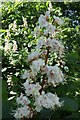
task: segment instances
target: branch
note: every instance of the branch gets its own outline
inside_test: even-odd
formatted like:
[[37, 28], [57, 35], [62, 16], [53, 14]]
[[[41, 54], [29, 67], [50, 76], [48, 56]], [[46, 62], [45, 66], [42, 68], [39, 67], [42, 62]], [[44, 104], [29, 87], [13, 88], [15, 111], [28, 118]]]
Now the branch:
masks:
[[49, 48], [47, 48], [47, 54], [45, 60], [45, 66], [47, 64], [49, 52]]
[[[47, 48], [47, 53], [45, 59], [45, 66], [47, 64], [49, 52], [49, 48]], [[45, 76], [43, 76], [42, 87], [39, 92], [40, 92], [41, 95], [45, 82]]]

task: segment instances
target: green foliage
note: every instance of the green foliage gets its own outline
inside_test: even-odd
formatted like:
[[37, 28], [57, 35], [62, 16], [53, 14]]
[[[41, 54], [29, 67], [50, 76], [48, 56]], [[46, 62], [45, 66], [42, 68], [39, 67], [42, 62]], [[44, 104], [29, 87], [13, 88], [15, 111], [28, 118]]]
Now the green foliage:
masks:
[[[3, 68], [7, 68], [3, 73], [3, 99], [3, 116], [9, 116], [9, 113], [11, 113], [10, 109], [12, 109], [11, 105], [16, 106], [9, 101], [7, 101], [7, 98], [12, 97], [12, 95], [10, 95], [10, 91], [13, 91], [19, 93], [21, 90], [21, 86], [24, 81], [21, 81], [20, 77], [20, 73], [21, 75], [23, 69], [27, 69], [29, 67], [29, 63], [26, 64], [27, 59], [27, 55], [32, 51], [30, 50], [35, 48], [36, 40], [34, 40], [34, 38], [31, 33], [36, 25], [37, 20], [41, 13], [45, 13], [48, 7], [49, 2], [40, 3], [34, 2], [24, 2], [18, 3], [4, 2], [2, 8], [2, 29], [0, 29], [0, 33], [2, 33], [1, 42], [1, 43], [4, 48], [4, 40], [7, 36], [7, 32], [5, 31], [9, 29], [9, 25], [13, 24], [14, 20], [16, 20], [17, 26], [17, 31], [19, 28], [21, 32], [17, 34], [15, 34], [15, 30], [14, 32], [11, 27], [10, 32], [9, 30], [11, 36], [9, 37], [10, 43], [13, 43], [13, 39], [17, 42], [18, 46], [18, 52], [16, 53], [10, 51], [9, 54], [5, 55], [5, 53], [2, 49], [3, 64]], [[69, 68], [69, 72], [66, 74], [65, 72], [66, 79], [64, 85], [59, 85], [55, 91], [55, 88], [48, 88], [54, 93], [56, 92], [64, 102], [63, 107], [58, 110], [54, 111], [54, 112], [50, 110], [45, 110], [41, 111], [41, 113], [35, 117], [35, 120], [39, 119], [46, 118], [53, 120], [79, 120], [80, 116], [80, 110], [79, 112], [80, 106], [80, 58], [80, 28], [79, 24], [80, 16], [79, 18], [80, 13], [79, 12], [80, 8], [79, 6], [80, 2], [74, 3], [58, 3], [52, 2], [53, 11], [51, 12], [52, 16], [54, 14], [65, 18], [63, 18], [65, 22], [64, 26], [62, 26], [62, 30], [60, 34], [58, 33], [59, 38], [64, 42], [65, 50], [65, 58], [66, 64]], [[23, 26], [23, 21], [22, 16], [27, 19], [28, 27], [28, 28]], [[8, 78], [7, 74], [8, 75], [12, 77], [12, 78], [10, 83], [7, 82]], [[14, 64], [10, 64], [11, 58], [13, 58], [14, 62]], [[25, 30], [26, 31], [26, 35], [24, 37], [24, 35]], [[74, 21], [77, 20], [78, 22]], [[71, 10], [72, 12], [69, 11]]]
[[67, 111], [73, 111], [71, 112], [79, 110], [78, 109], [78, 105], [76, 101], [71, 98], [67, 97], [64, 97], [60, 99], [65, 101], [64, 102], [63, 104], [64, 104], [62, 108], [60, 109], [65, 110], [67, 109]]
[[13, 120], [14, 120], [13, 116], [12, 115], [12, 110], [11, 110], [13, 105], [13, 101], [8, 101], [8, 95], [7, 86], [7, 82], [4, 80], [2, 80], [2, 89], [3, 87], [2, 92], [2, 118], [4, 118], [1, 120], [5, 120], [4, 119], [7, 120], [7, 119], [11, 120], [13, 118]]

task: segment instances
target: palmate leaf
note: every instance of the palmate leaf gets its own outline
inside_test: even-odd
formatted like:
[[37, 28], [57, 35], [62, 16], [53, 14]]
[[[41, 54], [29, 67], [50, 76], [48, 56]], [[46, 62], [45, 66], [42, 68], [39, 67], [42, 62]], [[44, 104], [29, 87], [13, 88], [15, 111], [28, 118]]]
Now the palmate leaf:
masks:
[[12, 111], [13, 102], [12, 101], [8, 101], [7, 98], [8, 98], [7, 87], [7, 82], [4, 80], [2, 80], [2, 120], [14, 120], [13, 116], [11, 115]]
[[47, 119], [51, 118], [52, 114], [53, 116], [53, 111], [49, 109], [45, 109], [41, 110], [41, 112], [34, 118], [40, 119], [38, 120]]
[[7, 82], [4, 80], [2, 80], [2, 100], [7, 100], [8, 95], [7, 90]]
[[7, 31], [4, 29], [0, 29], [0, 33], [3, 33]]
[[72, 113], [72, 114], [66, 117], [66, 120], [72, 119], [73, 120], [79, 120], [80, 116], [80, 113]]
[[61, 97], [61, 100], [64, 101], [63, 106], [59, 109], [69, 111], [73, 112], [78, 110], [78, 103], [73, 99], [69, 97]]
[[2, 120], [15, 120], [12, 115], [12, 109], [11, 108], [12, 104], [8, 101], [7, 100], [3, 100], [2, 105]]

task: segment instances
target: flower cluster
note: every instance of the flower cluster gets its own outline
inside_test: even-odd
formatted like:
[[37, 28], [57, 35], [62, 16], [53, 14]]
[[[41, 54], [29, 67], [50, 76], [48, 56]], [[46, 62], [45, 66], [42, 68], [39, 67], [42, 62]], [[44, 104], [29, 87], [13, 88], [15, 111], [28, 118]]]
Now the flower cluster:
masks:
[[60, 102], [58, 97], [56, 96], [58, 95], [53, 94], [49, 92], [50, 93], [40, 95], [40, 96], [36, 98], [34, 105], [36, 106], [35, 110], [38, 112], [40, 112], [43, 108], [50, 109], [54, 110], [55, 108], [55, 106], [61, 107], [62, 102]]
[[40, 95], [39, 90], [41, 89], [41, 85], [40, 87], [39, 83], [34, 84], [30, 84], [28, 80], [26, 80], [26, 81], [23, 86], [24, 86], [26, 95], [28, 96], [33, 95], [31, 96], [36, 96]]
[[11, 48], [13, 52], [16, 52], [17, 48], [17, 44], [15, 40], [13, 40], [13, 43], [10, 43], [9, 39], [6, 38], [5, 40], [5, 44], [4, 51], [7, 53], [11, 51]]
[[53, 86], [56, 86], [58, 83], [63, 82], [63, 74], [59, 67], [56, 65], [54, 66], [50, 66], [46, 65], [44, 69], [44, 70], [46, 73], [48, 77], [48, 83], [52, 83]]
[[5, 42], [4, 47], [5, 56], [10, 55], [12, 53], [17, 53], [18, 51], [18, 45], [19, 47], [18, 42], [19, 41], [15, 40], [15, 37], [13, 36], [19, 36], [21, 34], [24, 38], [25, 39], [26, 39], [27, 31], [26, 31], [28, 27], [28, 25], [26, 20], [27, 19], [22, 16], [22, 24], [20, 25], [18, 25], [16, 20], [13, 21], [13, 23], [9, 24], [9, 28], [5, 31], [6, 33], [4, 44]]
[[26, 80], [24, 84], [23, 82], [23, 87], [25, 92], [24, 96], [22, 93], [19, 98], [18, 96], [17, 98], [17, 102], [18, 106], [19, 104], [22, 106], [19, 106], [14, 115], [17, 118], [24, 118], [24, 117], [28, 118], [32, 117], [35, 113], [40, 112], [43, 108], [50, 109], [54, 110], [56, 107], [61, 107], [62, 103], [59, 99], [56, 93], [46, 92], [47, 87], [50, 85], [54, 87], [56, 87], [58, 84], [63, 82], [64, 77], [62, 72], [58, 66], [57, 64], [51, 66], [49, 63], [49, 55], [56, 53], [56, 54], [60, 56], [62, 55], [64, 51], [64, 47], [60, 41], [56, 39], [56, 34], [57, 28], [55, 25], [55, 21], [58, 25], [62, 25], [63, 24], [63, 20], [58, 17], [54, 16], [53, 15], [54, 23], [54, 24], [51, 23], [50, 16], [50, 11], [47, 11], [44, 16], [41, 14], [38, 20], [38, 24], [32, 33], [35, 37], [37, 41], [37, 44], [34, 51], [31, 52], [28, 56], [28, 61], [30, 65], [29, 69], [25, 70], [24, 69], [24, 73], [22, 73], [21, 78], [22, 79]]
[[28, 105], [30, 104], [30, 100], [25, 96], [23, 96], [22, 92], [19, 98], [18, 96], [16, 100], [18, 105], [22, 105], [21, 106], [19, 109], [18, 107], [14, 116], [16, 118], [20, 118], [24, 117], [29, 116], [30, 112], [30, 109]]

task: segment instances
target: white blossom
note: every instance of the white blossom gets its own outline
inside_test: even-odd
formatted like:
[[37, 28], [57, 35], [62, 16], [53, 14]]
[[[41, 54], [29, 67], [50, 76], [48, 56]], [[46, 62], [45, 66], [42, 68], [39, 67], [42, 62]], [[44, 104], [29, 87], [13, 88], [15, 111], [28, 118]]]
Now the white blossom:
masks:
[[64, 46], [60, 43], [62, 42], [57, 41], [59, 40], [52, 39], [51, 46], [51, 52], [55, 52], [60, 54], [58, 55], [62, 55], [64, 51]]
[[29, 72], [26, 70], [23, 71], [25, 72], [21, 75], [21, 79], [24, 79], [29, 78]]
[[5, 43], [5, 48], [4, 49], [6, 53], [9, 49], [10, 51], [10, 47], [8, 42]]
[[36, 106], [35, 109], [38, 113], [39, 112], [44, 108], [50, 109], [54, 109], [55, 107], [56, 106], [61, 107], [61, 103], [62, 104], [59, 100], [59, 99], [56, 94], [53, 94], [49, 92], [50, 93], [39, 95], [41, 96], [36, 97], [34, 105]]
[[47, 26], [48, 24], [47, 20], [46, 22], [46, 17], [45, 16], [41, 14], [39, 18], [39, 22], [38, 20], [39, 24], [39, 26], [42, 28]]
[[53, 66], [49, 66], [47, 64], [45, 67], [45, 71], [48, 77], [48, 83], [54, 84], [52, 85], [55, 86], [61, 82], [62, 84], [63, 80], [63, 74], [59, 67], [57, 65]]
[[25, 88], [25, 92], [27, 95], [28, 96], [33, 95], [34, 97], [40, 95], [39, 91], [41, 88], [41, 87], [38, 82], [36, 84], [32, 84], [28, 82], [30, 81], [26, 80], [27, 81], [23, 84]]
[[63, 23], [63, 20], [61, 18], [54, 16], [55, 22], [60, 25], [64, 24]]
[[28, 60], [30, 61], [38, 58], [40, 54], [39, 51], [34, 51], [36, 52], [32, 52], [29, 56], [28, 54]]
[[59, 43], [59, 41], [55, 39], [47, 38], [46, 40], [46, 44], [45, 45], [50, 48], [50, 52], [59, 53], [60, 57], [62, 55], [64, 51], [64, 47], [61, 43], [60, 41]]
[[59, 99], [56, 94], [50, 93], [50, 92], [46, 94], [48, 98], [48, 99], [52, 101], [52, 103], [50, 107], [53, 109], [55, 105], [59, 107], [61, 107], [62, 103], [62, 102], [59, 101]]
[[48, 47], [51, 47], [52, 45], [52, 39], [51, 38], [47, 38], [46, 40], [46, 44], [44, 44]]
[[48, 23], [45, 30], [44, 31], [44, 35], [47, 35], [48, 33], [52, 35], [55, 31], [56, 27], [54, 26], [50, 23]]
[[11, 37], [10, 31], [9, 30], [5, 30], [7, 31], [7, 37]]
[[25, 107], [21, 107], [17, 109], [15, 114], [14, 115], [15, 118], [23, 118], [24, 117], [28, 118], [30, 114], [30, 111], [28, 106], [23, 106]]
[[4, 50], [5, 52], [9, 52], [11, 48], [12, 44], [10, 44], [8, 39], [6, 37], [5, 39], [5, 45]]
[[31, 66], [30, 67], [32, 71], [32, 74], [33, 72], [36, 76], [37, 74], [40, 70], [41, 67], [45, 65], [44, 61], [42, 59], [38, 59], [38, 60], [33, 61]]
[[9, 31], [13, 26], [12, 22], [10, 25], [9, 23]]
[[16, 41], [13, 41], [13, 47], [12, 51], [14, 51], [14, 53], [17, 49], [17, 45]]
[[43, 95], [38, 95], [40, 96], [36, 97], [34, 105], [36, 106], [35, 109], [38, 113], [39, 112], [43, 109], [42, 105]]
[[46, 29], [44, 29], [44, 35], [48, 36], [46, 35], [48, 35], [48, 30]]
[[[64, 47], [60, 41], [58, 40], [56, 40], [56, 33], [57, 27], [52, 24], [49, 19], [50, 17], [50, 11], [46, 11], [45, 15], [43, 15], [41, 14], [38, 20], [38, 24], [34, 30], [33, 32], [33, 36], [35, 36], [37, 41], [37, 45], [35, 47], [35, 51], [30, 53], [28, 56], [28, 61], [30, 64], [29, 69], [27, 70], [25, 69], [23, 74], [21, 76], [22, 79], [26, 79], [26, 80], [23, 84], [25, 95], [23, 95], [23, 93], [16, 99], [18, 107], [14, 115], [14, 117], [19, 118], [24, 118], [22, 117], [28, 118], [34, 114], [41, 111], [44, 108], [48, 109], [55, 110], [56, 107], [61, 107], [62, 103], [59, 99], [57, 95], [50, 92], [51, 91], [46, 91], [46, 88], [50, 85], [52, 85], [52, 87], [56, 87], [58, 84], [63, 82], [64, 76], [61, 70], [58, 66], [57, 64], [53, 66], [51, 66], [48, 64], [50, 59], [48, 59], [49, 55], [51, 55], [53, 52], [56, 57], [54, 58], [60, 57], [62, 56], [64, 51]], [[63, 20], [61, 18], [54, 16], [54, 19], [57, 24], [61, 25], [63, 24]], [[13, 41], [13, 51], [15, 51], [17, 50], [17, 46], [16, 41]], [[15, 31], [17, 27], [16, 22], [15, 20], [14, 22], [13, 28]], [[6, 40], [6, 49], [8, 49], [9, 41]], [[26, 26], [27, 24], [24, 17], [23, 16], [24, 26]], [[64, 71], [65, 70], [68, 68], [64, 67]], [[51, 6], [50, 4], [50, 9], [52, 9]], [[38, 77], [38, 73], [39, 75], [39, 80]]]
[[24, 24], [23, 23], [24, 27], [26, 27], [27, 29], [28, 25], [26, 20], [27, 19], [22, 16]]
[[26, 105], [30, 104], [30, 100], [25, 96], [23, 96], [22, 92], [19, 98], [18, 96], [16, 100], [18, 104]]
[[41, 34], [40, 30], [40, 26], [36, 26], [36, 27], [32, 33], [32, 35], [33, 33], [35, 37], [37, 37]]
[[14, 19], [12, 31], [13, 29], [14, 33], [17, 29], [16, 19], [15, 21]]
[[46, 11], [45, 15], [46, 19], [49, 19], [50, 15], [50, 11]]
[[42, 48], [43, 45], [45, 45], [45, 37], [40, 37], [37, 44], [36, 48], [38, 49]]

